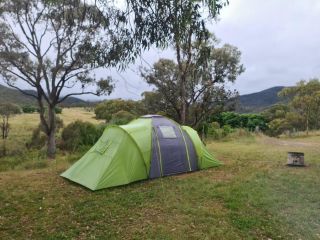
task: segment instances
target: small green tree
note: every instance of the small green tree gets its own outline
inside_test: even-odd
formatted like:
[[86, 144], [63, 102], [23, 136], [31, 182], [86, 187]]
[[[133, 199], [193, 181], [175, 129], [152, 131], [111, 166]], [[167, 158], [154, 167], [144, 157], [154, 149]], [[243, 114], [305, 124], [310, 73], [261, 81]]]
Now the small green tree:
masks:
[[6, 104], [0, 104], [0, 113], [2, 120], [0, 127], [1, 129], [1, 135], [3, 140], [7, 139], [9, 132], [10, 127], [9, 122], [9, 118], [14, 115], [22, 113], [20, 107], [14, 104], [8, 103], [4, 103]]
[[244, 70], [244, 66], [240, 63], [241, 53], [236, 47], [226, 44], [218, 48], [218, 42], [213, 36], [205, 42], [199, 41], [191, 42], [188, 48], [190, 57], [186, 60], [181, 59], [176, 62], [169, 59], [161, 59], [154, 64], [152, 68], [142, 70], [141, 75], [146, 82], [156, 88], [156, 93], [161, 95], [160, 102], [164, 102], [168, 107], [168, 113], [176, 120], [181, 123], [196, 126], [207, 119], [206, 118], [218, 109], [224, 108], [226, 103], [236, 96], [237, 92], [225, 89], [228, 82], [234, 82], [237, 78]]
[[298, 82], [296, 86], [283, 89], [279, 94], [279, 96], [284, 97], [289, 97], [290, 101], [288, 106], [291, 106], [293, 110], [302, 116], [304, 120], [304, 129], [309, 135], [309, 130], [315, 127], [318, 123], [320, 115], [320, 110], [319, 106], [320, 100], [320, 83], [319, 79], [312, 79], [308, 82], [303, 80]]
[[2, 120], [1, 124], [0, 125], [1, 132], [1, 136], [3, 140], [3, 155], [6, 155], [6, 140], [8, 136], [10, 128], [9, 119], [11, 116], [22, 113], [20, 107], [14, 104], [8, 103], [3, 103], [5, 104], [0, 104], [0, 113]]

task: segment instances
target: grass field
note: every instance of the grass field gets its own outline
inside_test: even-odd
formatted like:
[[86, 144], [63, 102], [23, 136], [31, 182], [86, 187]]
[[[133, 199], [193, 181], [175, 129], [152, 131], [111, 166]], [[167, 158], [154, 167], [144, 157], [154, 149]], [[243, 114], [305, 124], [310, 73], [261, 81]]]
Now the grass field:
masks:
[[[0, 173], [0, 239], [298, 239], [320, 239], [320, 136], [315, 136], [293, 139], [276, 139], [263, 136], [248, 136], [231, 140], [207, 143], [207, 147], [225, 164], [221, 167], [165, 178], [140, 182], [121, 187], [92, 192], [59, 177], [60, 173], [79, 157], [80, 152], [71, 156], [64, 153], [59, 154], [57, 160], [40, 169], [4, 171]], [[304, 151], [308, 167], [303, 168], [291, 168], [286, 166], [286, 151]], [[73, 116], [77, 115], [94, 121], [92, 113], [82, 115], [81, 110], [75, 110]], [[74, 119], [65, 111], [63, 119]], [[28, 129], [37, 124], [27, 122]], [[32, 116], [18, 116], [24, 118]]]
[[[38, 151], [31, 150], [26, 148], [26, 144], [31, 138], [33, 130], [39, 125], [39, 113], [32, 113], [30, 114], [25, 114], [17, 115], [11, 118], [9, 122], [11, 127], [10, 131], [9, 136], [6, 143], [8, 154], [8, 156], [0, 158], [0, 172], [3, 171], [17, 169], [29, 169], [41, 167], [46, 167], [48, 164], [46, 157], [45, 149]], [[70, 123], [77, 120], [87, 121], [96, 124], [103, 123], [104, 121], [95, 119], [94, 112], [86, 110], [82, 108], [65, 108], [62, 112], [62, 114], [56, 115], [63, 120], [63, 125], [66, 126]], [[76, 153], [70, 154], [68, 153], [70, 161], [73, 159], [77, 158], [83, 153]], [[58, 157], [66, 158], [65, 157], [63, 152], [58, 154]], [[1, 138], [0, 140], [0, 146], [4, 146]]]

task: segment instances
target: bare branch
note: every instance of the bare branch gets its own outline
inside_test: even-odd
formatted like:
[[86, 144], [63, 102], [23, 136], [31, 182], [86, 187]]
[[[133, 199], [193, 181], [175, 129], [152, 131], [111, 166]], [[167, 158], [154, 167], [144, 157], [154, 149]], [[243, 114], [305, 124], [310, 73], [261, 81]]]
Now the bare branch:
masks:
[[85, 95], [89, 94], [97, 96], [100, 96], [98, 93], [90, 91], [86, 91], [88, 92], [74, 93], [68, 94], [63, 97], [59, 100], [58, 99], [57, 103], [60, 103], [67, 99], [69, 97], [74, 96]]
[[38, 98], [38, 97], [30, 93], [25, 91], [26, 90], [23, 90], [20, 88], [14, 85], [9, 82], [6, 82], [8, 86], [9, 86], [15, 89], [24, 94], [32, 97], [36, 99]]

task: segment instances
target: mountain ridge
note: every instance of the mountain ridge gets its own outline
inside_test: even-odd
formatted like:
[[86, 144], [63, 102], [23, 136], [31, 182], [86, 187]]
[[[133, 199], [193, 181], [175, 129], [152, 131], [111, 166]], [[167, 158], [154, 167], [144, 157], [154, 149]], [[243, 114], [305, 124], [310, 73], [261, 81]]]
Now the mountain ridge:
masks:
[[285, 100], [280, 98], [277, 94], [286, 86], [275, 86], [261, 91], [243, 95], [240, 95], [238, 101], [239, 99], [238, 105], [236, 109], [237, 112], [246, 113], [257, 112], [255, 113], [260, 112], [273, 105], [278, 103], [285, 102]]
[[[269, 107], [273, 105], [284, 101], [277, 96], [278, 92], [282, 90], [285, 86], [276, 86], [257, 92], [248, 94], [240, 95], [238, 99], [238, 103], [235, 112], [246, 113], [260, 112]], [[36, 101], [32, 96], [25, 95], [17, 90], [0, 84], [0, 103], [8, 102], [16, 104], [21, 106], [28, 105], [37, 105]], [[74, 97], [70, 97], [65, 100], [60, 106], [65, 107], [80, 107], [91, 106], [101, 101], [97, 101], [93, 102], [84, 100]], [[37, 93], [33, 90], [26, 90], [30, 93], [33, 94]]]
[[[12, 103], [16, 104], [20, 106], [31, 105], [37, 105], [36, 99], [34, 97], [26, 95], [20, 92], [19, 90], [5, 86], [1, 84], [0, 85], [0, 103]], [[61, 104], [59, 105], [66, 107], [86, 106], [90, 104], [90, 102], [74, 97], [69, 97]], [[36, 95], [36, 91], [32, 90], [23, 90], [28, 93]]]

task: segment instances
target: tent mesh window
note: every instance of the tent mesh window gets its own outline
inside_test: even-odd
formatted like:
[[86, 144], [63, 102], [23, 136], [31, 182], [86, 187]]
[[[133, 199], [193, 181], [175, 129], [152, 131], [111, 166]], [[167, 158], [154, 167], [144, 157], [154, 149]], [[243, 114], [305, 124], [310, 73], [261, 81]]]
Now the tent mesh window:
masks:
[[177, 138], [176, 134], [173, 127], [171, 126], [159, 126], [159, 128], [164, 139], [165, 138]]

